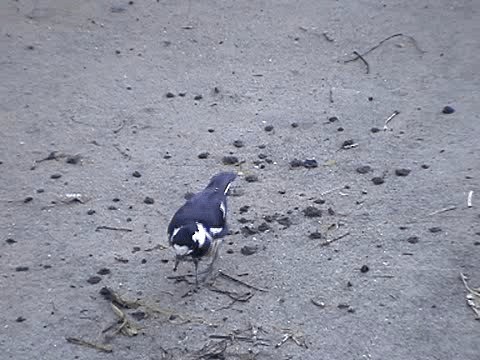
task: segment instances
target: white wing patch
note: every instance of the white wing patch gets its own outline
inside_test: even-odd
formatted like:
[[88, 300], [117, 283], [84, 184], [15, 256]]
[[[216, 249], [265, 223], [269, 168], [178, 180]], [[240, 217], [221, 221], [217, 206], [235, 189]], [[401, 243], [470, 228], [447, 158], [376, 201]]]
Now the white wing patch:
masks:
[[220, 209], [223, 214], [223, 219], [227, 218], [226, 217], [226, 209], [225, 204], [226, 203], [222, 202], [220, 204]]
[[169, 242], [172, 242], [174, 237], [175, 237], [175, 236], [179, 231], [181, 228], [180, 226], [179, 228], [175, 228], [172, 233], [169, 240], [171, 241]]
[[176, 255], [180, 256], [184, 256], [189, 254], [193, 251], [187, 247], [189, 246], [174, 244], [173, 247], [175, 251]]
[[223, 228], [221, 227], [217, 228], [213, 227], [214, 228], [210, 228], [210, 232], [214, 235], [216, 235], [222, 232], [223, 230]]
[[231, 185], [231, 183], [229, 183], [226, 187], [224, 192], [225, 196], [228, 192]]

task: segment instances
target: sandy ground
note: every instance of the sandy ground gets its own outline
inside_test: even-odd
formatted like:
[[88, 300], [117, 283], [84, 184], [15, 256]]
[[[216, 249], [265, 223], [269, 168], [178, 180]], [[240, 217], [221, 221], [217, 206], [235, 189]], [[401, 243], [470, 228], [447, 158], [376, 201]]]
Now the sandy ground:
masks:
[[[5, 0], [0, 2], [0, 134], [0, 234], [0, 350], [2, 359], [379, 359], [480, 359], [480, 324], [466, 303], [466, 291], [458, 274], [464, 272], [473, 286], [480, 286], [480, 145], [479, 93], [480, 1], [427, 1], [141, 1]], [[229, 200], [231, 235], [226, 238], [217, 268], [254, 288], [220, 276], [193, 295], [187, 282], [166, 277], [192, 273], [192, 265], [185, 264], [174, 274], [171, 249], [164, 249], [167, 223], [188, 192], [201, 190], [212, 174], [224, 170], [240, 172]], [[114, 333], [120, 326], [109, 302], [98, 292], [106, 286], [142, 306], [122, 310], [139, 330], [135, 337]], [[67, 342], [68, 337], [107, 344], [112, 354]], [[388, 36], [399, 34], [364, 56], [369, 65], [369, 74], [361, 60], [345, 63], [356, 51], [362, 54]], [[293, 160], [316, 159], [318, 167], [290, 167]], [[238, 164], [223, 165], [223, 156], [237, 156]], [[383, 132], [384, 122], [395, 110], [400, 112]], [[441, 113], [446, 104], [457, 110], [451, 114]], [[467, 194], [473, 190], [472, 207], [467, 207]], [[257, 252], [245, 256], [245, 245]]]

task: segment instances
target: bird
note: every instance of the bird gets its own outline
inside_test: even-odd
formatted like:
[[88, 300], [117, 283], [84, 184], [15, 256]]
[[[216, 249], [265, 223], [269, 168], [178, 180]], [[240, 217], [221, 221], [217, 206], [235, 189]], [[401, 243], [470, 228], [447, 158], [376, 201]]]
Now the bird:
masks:
[[232, 183], [238, 175], [232, 172], [220, 172], [212, 177], [205, 189], [190, 197], [174, 214], [169, 224], [167, 231], [169, 244], [175, 252], [175, 265], [173, 270], [176, 271], [181, 261], [193, 261], [195, 268], [195, 283], [198, 288], [198, 267], [200, 260], [206, 257], [212, 257], [212, 260], [206, 271], [208, 273], [212, 271], [213, 265], [218, 255], [218, 250], [224, 236], [228, 233], [227, 218], [227, 194]]

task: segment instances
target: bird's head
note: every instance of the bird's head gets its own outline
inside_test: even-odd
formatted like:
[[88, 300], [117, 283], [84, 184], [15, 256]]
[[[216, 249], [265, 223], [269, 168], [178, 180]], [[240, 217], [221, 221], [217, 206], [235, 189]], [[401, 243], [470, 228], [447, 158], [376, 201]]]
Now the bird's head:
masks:
[[184, 225], [174, 230], [171, 237], [171, 243], [176, 255], [176, 265], [181, 260], [185, 260], [187, 257], [198, 258], [207, 253], [211, 245], [212, 237], [206, 229], [201, 223], [194, 223], [190, 224]]

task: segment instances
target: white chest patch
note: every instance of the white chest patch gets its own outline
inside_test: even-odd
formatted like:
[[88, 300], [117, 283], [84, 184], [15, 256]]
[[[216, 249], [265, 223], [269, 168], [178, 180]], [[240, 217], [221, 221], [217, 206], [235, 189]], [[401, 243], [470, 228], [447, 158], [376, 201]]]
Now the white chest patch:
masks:
[[173, 247], [176, 254], [176, 255], [180, 256], [184, 256], [189, 254], [193, 251], [186, 246], [178, 245], [179, 244], [174, 244]]
[[221, 227], [217, 228], [214, 227], [210, 228], [210, 232], [214, 235], [216, 235], [222, 232], [223, 230], [223, 228]]
[[201, 247], [204, 245], [207, 238], [211, 238], [210, 234], [209, 234], [205, 228], [201, 223], [197, 223], [197, 230], [192, 236], [192, 241], [193, 239], [196, 243], [197, 241], [198, 246]]

